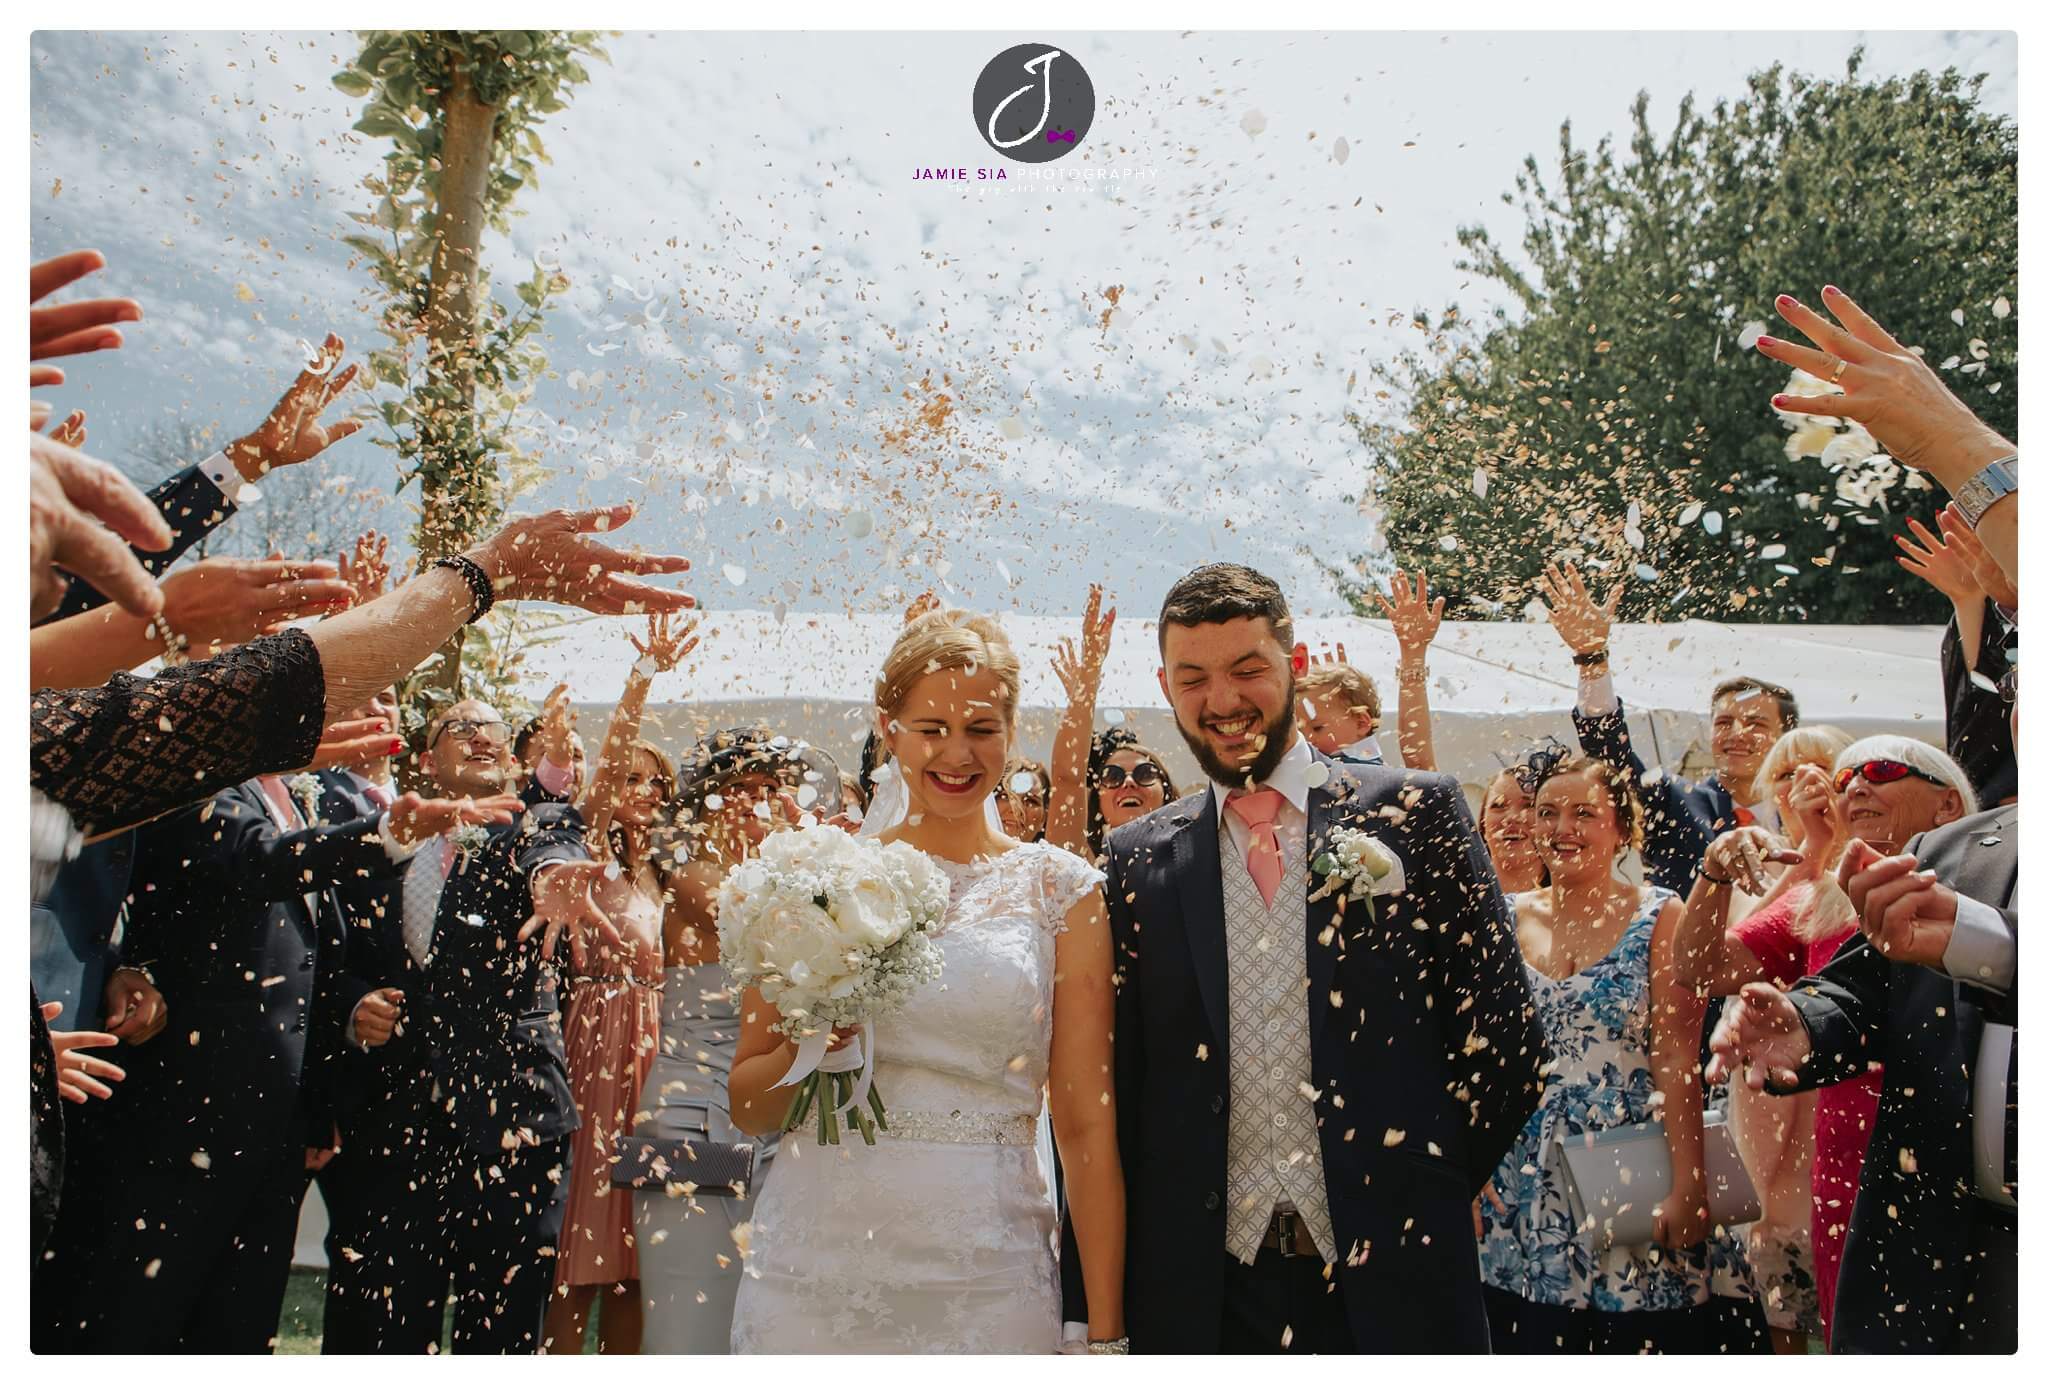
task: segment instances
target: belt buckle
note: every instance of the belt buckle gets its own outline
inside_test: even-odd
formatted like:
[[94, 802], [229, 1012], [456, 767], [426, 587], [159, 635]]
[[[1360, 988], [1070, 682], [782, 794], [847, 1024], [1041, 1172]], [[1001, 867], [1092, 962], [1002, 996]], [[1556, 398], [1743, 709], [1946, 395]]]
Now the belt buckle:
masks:
[[1279, 1254], [1284, 1259], [1298, 1258], [1299, 1253], [1297, 1235], [1299, 1225], [1298, 1214], [1292, 1211], [1276, 1210], [1273, 1219], [1273, 1229]]

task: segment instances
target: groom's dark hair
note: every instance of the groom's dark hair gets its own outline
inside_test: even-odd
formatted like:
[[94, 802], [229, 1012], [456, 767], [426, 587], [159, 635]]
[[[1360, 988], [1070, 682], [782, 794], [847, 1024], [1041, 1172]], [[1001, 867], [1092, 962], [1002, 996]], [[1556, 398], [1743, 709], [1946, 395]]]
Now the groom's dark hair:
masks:
[[1216, 563], [1197, 568], [1180, 579], [1168, 593], [1159, 616], [1159, 639], [1163, 658], [1166, 630], [1169, 625], [1189, 627], [1247, 617], [1267, 619], [1282, 649], [1291, 651], [1295, 642], [1293, 624], [1285, 596], [1276, 582], [1251, 568], [1231, 563]]

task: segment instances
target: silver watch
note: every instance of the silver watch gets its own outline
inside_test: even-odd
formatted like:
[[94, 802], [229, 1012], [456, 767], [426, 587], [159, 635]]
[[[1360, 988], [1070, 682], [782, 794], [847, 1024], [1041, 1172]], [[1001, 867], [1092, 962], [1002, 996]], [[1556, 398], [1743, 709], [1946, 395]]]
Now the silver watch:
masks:
[[1955, 491], [1953, 498], [1968, 524], [1975, 530], [1983, 516], [1998, 500], [2017, 491], [2017, 452], [1989, 463], [1966, 481]]

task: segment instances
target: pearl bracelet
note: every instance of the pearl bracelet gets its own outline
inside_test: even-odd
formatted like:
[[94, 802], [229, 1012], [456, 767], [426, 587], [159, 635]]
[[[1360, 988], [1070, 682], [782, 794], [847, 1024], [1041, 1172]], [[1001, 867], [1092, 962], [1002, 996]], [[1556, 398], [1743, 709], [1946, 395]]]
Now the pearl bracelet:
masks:
[[1130, 1346], [1128, 1336], [1112, 1340], [1099, 1342], [1093, 1341], [1087, 1342], [1087, 1349], [1090, 1354], [1111, 1355], [1128, 1355]]

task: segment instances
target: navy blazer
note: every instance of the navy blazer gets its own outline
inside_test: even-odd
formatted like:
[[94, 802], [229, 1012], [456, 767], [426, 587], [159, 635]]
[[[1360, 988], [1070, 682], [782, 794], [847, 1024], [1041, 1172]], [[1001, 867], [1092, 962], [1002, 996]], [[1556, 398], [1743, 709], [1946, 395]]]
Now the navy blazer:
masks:
[[[1814, 1054], [1800, 1074], [1801, 1090], [1859, 1077], [1873, 1061], [1885, 1067], [1880, 1101], [1846, 1238], [1833, 1314], [1831, 1349], [1839, 1354], [1959, 1351], [1952, 1336], [1970, 1280], [1967, 1258], [1974, 1221], [1983, 1205], [1974, 1195], [1972, 1079], [1985, 1022], [2017, 1023], [2017, 987], [2004, 997], [1957, 981], [1933, 970], [1888, 960], [1860, 933], [1848, 941], [1818, 976], [1801, 980], [1788, 992], [1809, 1032]], [[2015, 935], [2019, 836], [2017, 805], [1982, 812], [1913, 839], [1904, 849], [1956, 891], [1997, 909]], [[2016, 1182], [2017, 1141], [2007, 1139], [2005, 1177]]]
[[433, 1105], [452, 1120], [465, 1147], [481, 1152], [503, 1150], [505, 1137], [523, 1131], [542, 1141], [569, 1135], [580, 1126], [567, 1078], [557, 995], [558, 973], [540, 960], [541, 934], [519, 944], [514, 938], [532, 912], [531, 872], [550, 862], [588, 860], [579, 815], [568, 806], [547, 804], [531, 808], [515, 824], [491, 829], [485, 847], [451, 872], [443, 888], [427, 967], [418, 967], [404, 943], [401, 880], [381, 918], [350, 929], [348, 987], [394, 986], [405, 992], [399, 1030], [388, 1043], [367, 1051], [348, 1048], [341, 1087], [343, 1140], [396, 1151], [417, 1138], [421, 1114]]
[[131, 829], [85, 846], [76, 857], [60, 866], [45, 897], [31, 904], [31, 983], [41, 998], [65, 1003], [57, 1024], [63, 1030], [95, 1030], [103, 1026], [104, 988], [113, 962], [113, 932], [130, 885], [137, 833]]
[[217, 1162], [225, 1155], [267, 1151], [287, 1142], [325, 1144], [331, 1120], [327, 1087], [338, 1024], [334, 990], [345, 946], [344, 924], [334, 885], [396, 871], [370, 820], [285, 833], [276, 827], [259, 788], [250, 781], [138, 829], [134, 892], [119, 952], [120, 964], [148, 966], [168, 1006], [168, 1024], [155, 1038], [118, 1055], [127, 1076], [108, 1101], [93, 1103], [105, 1126], [98, 1136], [166, 1168], [191, 1167], [196, 1149]]
[[[195, 465], [184, 468], [149, 490], [148, 497], [170, 527], [174, 539], [168, 549], [156, 553], [132, 548], [135, 557], [152, 576], [161, 576], [175, 561], [234, 513], [236, 505]], [[61, 620], [105, 604], [107, 597], [77, 576], [67, 576], [67, 591], [57, 608], [45, 621]]]
[[[1341, 910], [1333, 897], [1309, 902], [1305, 932], [1312, 1075], [1343, 1303], [1359, 1351], [1486, 1351], [1489, 1341], [1470, 1207], [1538, 1102], [1546, 1051], [1508, 910], [1455, 779], [1445, 775], [1342, 763], [1315, 753], [1328, 778], [1308, 796], [1308, 851], [1313, 864], [1336, 827], [1369, 831], [1403, 860], [1405, 892]], [[1110, 835], [1107, 894], [1118, 971], [1115, 1030], [1117, 1117], [1127, 1205], [1125, 1314], [1135, 1351], [1212, 1353], [1218, 1349], [1224, 1280], [1230, 1044], [1227, 961], [1217, 805], [1208, 787]]]
[[1623, 707], [1618, 700], [1615, 711], [1595, 717], [1574, 708], [1573, 719], [1582, 751], [1634, 775], [1645, 810], [1643, 860], [1651, 882], [1678, 895], [1681, 900], [1688, 897], [1707, 846], [1722, 833], [1737, 826], [1736, 804], [1728, 791], [1713, 774], [1695, 783], [1661, 770], [1649, 771], [1633, 747]]

